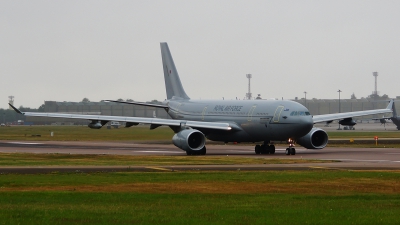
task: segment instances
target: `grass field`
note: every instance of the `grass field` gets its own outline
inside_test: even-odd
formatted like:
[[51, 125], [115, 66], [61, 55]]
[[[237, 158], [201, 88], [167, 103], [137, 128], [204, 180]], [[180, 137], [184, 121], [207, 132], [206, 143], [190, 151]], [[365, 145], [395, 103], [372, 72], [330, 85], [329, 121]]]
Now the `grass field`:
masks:
[[[0, 174], [0, 224], [198, 224], [398, 224], [400, 220], [400, 171], [366, 171], [360, 172], [340, 170], [309, 170], [311, 171], [197, 172], [162, 172], [86, 173], [18, 174]], [[16, 154], [0, 153], [0, 166], [85, 165], [169, 165], [206, 164], [248, 164], [313, 162], [304, 160], [290, 160], [230, 157], [141, 156], [79, 155], [55, 154]], [[162, 127], [152, 130], [143, 126], [129, 128], [92, 130], [84, 126], [22, 126], [18, 127], [0, 127], [0, 140], [51, 141], [132, 141], [151, 142], [158, 141], [170, 143], [173, 133], [168, 127]], [[346, 139], [355, 138], [373, 138], [376, 134], [372, 132], [328, 132], [330, 138]], [[379, 138], [398, 138], [398, 132], [379, 132]], [[50, 137], [50, 132], [54, 132], [54, 136]]]
[[189, 156], [142, 156], [120, 155], [99, 155], [77, 154], [44, 154], [22, 153], [0, 153], [0, 166], [34, 166], [57, 165], [90, 165], [103, 166], [124, 165], [128, 166], [147, 165], [226, 165], [263, 164], [285, 164], [308, 163], [315, 163], [334, 162], [331, 160], [289, 159], [284, 159], [276, 158], [270, 159], [266, 158], [244, 157], [233, 157], [225, 156], [221, 157], [215, 156], [199, 156], [195, 157]]
[[12, 174], [0, 175], [0, 224], [176, 224], [398, 224], [400, 217], [400, 173], [396, 172], [304, 171], [271, 171], [267, 172], [193, 172], [125, 173], [61, 174], [18, 175]]
[[[140, 126], [128, 128], [110, 129], [103, 128], [101, 129], [91, 129], [86, 126], [14, 126], [10, 127], [0, 127], [0, 140], [9, 140], [48, 141], [133, 141], [131, 140], [140, 141], [149, 141], [153, 140], [162, 141], [171, 141], [172, 137], [174, 134], [172, 130], [168, 127], [160, 127], [154, 130], [150, 130], [148, 126]], [[50, 136], [52, 131], [54, 136]]]

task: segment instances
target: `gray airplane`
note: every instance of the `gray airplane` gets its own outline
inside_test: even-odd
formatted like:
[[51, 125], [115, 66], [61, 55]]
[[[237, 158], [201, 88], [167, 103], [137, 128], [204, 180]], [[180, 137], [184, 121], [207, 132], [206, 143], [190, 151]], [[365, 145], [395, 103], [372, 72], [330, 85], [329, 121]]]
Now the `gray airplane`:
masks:
[[392, 112], [392, 117], [373, 118], [373, 120], [379, 120], [381, 122], [381, 126], [383, 123], [384, 127], [387, 122], [387, 120], [391, 120], [397, 127], [398, 130], [400, 130], [400, 118], [397, 114], [394, 102], [393, 101]]
[[175, 133], [172, 139], [173, 144], [184, 151], [189, 155], [206, 155], [206, 139], [223, 142], [262, 142], [263, 144], [255, 146], [255, 154], [275, 154], [275, 147], [272, 141], [287, 141], [289, 146], [286, 150], [286, 155], [292, 155], [296, 154], [294, 142], [308, 149], [322, 149], [328, 144], [328, 134], [320, 128], [313, 128], [314, 123], [338, 120], [343, 124], [354, 122], [353, 117], [391, 112], [393, 100], [389, 104], [386, 109], [382, 109], [363, 111], [312, 116], [306, 107], [296, 102], [288, 100], [248, 100], [244, 101], [232, 100], [192, 100], [186, 93], [182, 85], [167, 43], [161, 43], [161, 49], [164, 75], [167, 98], [162, 104], [153, 104], [138, 102], [108, 101], [112, 102], [164, 108], [172, 119], [95, 115], [85, 115], [50, 113], [22, 112], [11, 105], [15, 111], [26, 116], [63, 118], [84, 119], [91, 121], [88, 126], [94, 129], [99, 129], [110, 121], [126, 122], [126, 127], [142, 124], [150, 124], [150, 129], [154, 129], [160, 126], [169, 126]]

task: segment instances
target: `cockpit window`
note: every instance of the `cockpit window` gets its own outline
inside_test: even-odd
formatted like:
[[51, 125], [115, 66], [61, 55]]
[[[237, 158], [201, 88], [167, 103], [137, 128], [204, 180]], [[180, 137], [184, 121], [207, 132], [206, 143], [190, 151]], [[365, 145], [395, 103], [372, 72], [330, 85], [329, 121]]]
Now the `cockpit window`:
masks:
[[305, 112], [305, 115], [310, 116], [308, 115], [312, 115], [308, 112]]

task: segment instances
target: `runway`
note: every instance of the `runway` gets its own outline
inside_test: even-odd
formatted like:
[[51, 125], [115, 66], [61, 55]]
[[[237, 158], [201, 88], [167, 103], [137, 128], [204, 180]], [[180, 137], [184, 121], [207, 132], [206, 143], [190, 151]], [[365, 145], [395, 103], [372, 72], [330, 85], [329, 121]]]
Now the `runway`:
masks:
[[[308, 150], [301, 147], [296, 147], [296, 155], [287, 156], [284, 152], [285, 146], [277, 146], [276, 153], [272, 155], [256, 155], [254, 152], [254, 147], [250, 145], [207, 145], [207, 156], [246, 157], [285, 158], [310, 159], [335, 160], [339, 162], [329, 163], [277, 164], [249, 165], [196, 165], [174, 166], [159, 166], [155, 167], [145, 166], [48, 166], [42, 166], [36, 167], [32, 166], [22, 167], [0, 166], [0, 173], [41, 173], [58, 171], [63, 172], [128, 171], [171, 171], [194, 170], [294, 170], [327, 169], [364, 170], [400, 170], [400, 149], [388, 148], [326, 148], [322, 150]], [[35, 142], [13, 141], [0, 141], [0, 153], [48, 153], [71, 154], [105, 154], [128, 155], [147, 155], [170, 156], [186, 156], [185, 152], [177, 148], [171, 144], [149, 144], [133, 143], [95, 142]]]

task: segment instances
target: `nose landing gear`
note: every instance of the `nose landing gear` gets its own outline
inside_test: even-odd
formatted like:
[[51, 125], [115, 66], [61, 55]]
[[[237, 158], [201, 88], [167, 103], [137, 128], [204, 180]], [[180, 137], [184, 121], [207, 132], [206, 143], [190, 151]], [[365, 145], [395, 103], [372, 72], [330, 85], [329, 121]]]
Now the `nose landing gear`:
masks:
[[294, 147], [295, 145], [294, 146], [294, 141], [291, 139], [288, 140], [289, 146], [290, 147], [286, 148], [285, 154], [288, 155], [295, 155], [296, 153], [296, 151]]

